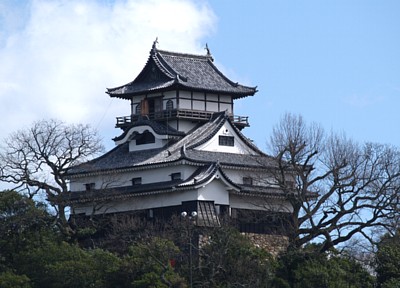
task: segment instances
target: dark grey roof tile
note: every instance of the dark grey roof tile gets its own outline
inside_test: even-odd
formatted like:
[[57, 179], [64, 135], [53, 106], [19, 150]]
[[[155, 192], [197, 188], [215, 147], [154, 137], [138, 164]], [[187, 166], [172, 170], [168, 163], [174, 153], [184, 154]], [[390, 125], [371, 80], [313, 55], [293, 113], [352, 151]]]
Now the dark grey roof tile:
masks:
[[145, 66], [139, 75], [131, 82], [125, 85], [119, 87], [107, 89], [107, 93], [112, 97], [129, 98], [133, 95], [137, 95], [150, 92], [163, 91], [179, 88], [185, 88], [196, 91], [207, 91], [215, 93], [229, 94], [237, 98], [253, 95], [257, 92], [256, 87], [250, 87], [238, 84], [227, 78], [213, 63], [212, 57], [208, 54], [204, 56], [198, 55], [178, 53], [160, 50], [153, 47], [150, 53], [150, 56]]

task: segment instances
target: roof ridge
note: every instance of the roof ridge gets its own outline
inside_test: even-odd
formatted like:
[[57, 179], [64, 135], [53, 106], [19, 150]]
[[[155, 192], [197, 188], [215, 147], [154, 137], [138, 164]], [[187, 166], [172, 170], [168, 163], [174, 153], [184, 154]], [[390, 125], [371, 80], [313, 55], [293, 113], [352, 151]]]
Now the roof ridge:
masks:
[[213, 93], [226, 94], [231, 95], [233, 99], [252, 96], [257, 92], [256, 87], [245, 86], [231, 80], [220, 71], [214, 64], [214, 60], [206, 45], [207, 53], [202, 55], [197, 54], [174, 52], [156, 48], [157, 39], [149, 53], [149, 57], [144, 67], [134, 80], [124, 85], [112, 88], [107, 88], [106, 93], [113, 97], [123, 98], [128, 100], [134, 95], [140, 95], [144, 93], [153, 92], [164, 91], [168, 89], [179, 88], [189, 89], [195, 91], [203, 91]]
[[[208, 133], [207, 137], [205, 137], [197, 142], [196, 142], [188, 147], [188, 149], [192, 149], [201, 145], [206, 142], [214, 136], [219, 130], [225, 122], [226, 119], [230, 119], [228, 118], [226, 113], [225, 111], [223, 112], [219, 112], [213, 113], [213, 115], [210, 120], [210, 121], [203, 125], [209, 124], [210, 126], [212, 122], [213, 123], [217, 123], [216, 127], [214, 127], [213, 131], [210, 132], [212, 133]], [[213, 117], [214, 115], [215, 113], [215, 117]]]
[[172, 79], [176, 78], [177, 75], [179, 75], [167, 62], [166, 60], [161, 57], [158, 57], [158, 53], [157, 52], [155, 53], [151, 52], [151, 57], [155, 63], [156, 65], [162, 72], [167, 73], [167, 76], [172, 78]]
[[205, 61], [209, 60], [213, 60], [213, 56], [212, 58], [211, 54], [207, 54], [203, 55], [201, 54], [185, 53], [158, 49], [156, 47], [156, 53], [163, 54], [165, 54], [169, 56], [183, 57], [188, 58], [193, 58], [201, 60], [205, 60]]

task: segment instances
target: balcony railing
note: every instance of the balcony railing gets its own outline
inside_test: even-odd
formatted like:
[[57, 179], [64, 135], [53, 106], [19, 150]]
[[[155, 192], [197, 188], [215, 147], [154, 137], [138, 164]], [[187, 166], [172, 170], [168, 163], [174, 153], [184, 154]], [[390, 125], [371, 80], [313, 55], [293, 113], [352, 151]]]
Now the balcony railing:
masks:
[[[194, 120], [207, 121], [210, 119], [214, 112], [202, 111], [196, 110], [176, 109], [172, 109], [174, 110], [170, 110], [158, 111], [153, 113], [149, 113], [149, 114], [145, 116], [152, 120], [158, 120], [179, 119], [177, 118], [186, 119], [190, 119]], [[123, 128], [127, 127], [139, 120], [140, 115], [132, 115], [126, 116], [117, 117], [116, 127]], [[231, 118], [234, 124], [240, 128], [247, 127], [249, 126], [248, 120], [248, 116], [242, 116], [232, 115]]]

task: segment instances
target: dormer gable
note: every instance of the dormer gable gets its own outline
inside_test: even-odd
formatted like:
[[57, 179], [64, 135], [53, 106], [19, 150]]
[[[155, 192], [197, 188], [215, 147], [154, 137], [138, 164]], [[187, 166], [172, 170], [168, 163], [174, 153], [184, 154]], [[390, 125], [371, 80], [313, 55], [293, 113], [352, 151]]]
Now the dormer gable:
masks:
[[140, 126], [138, 127], [133, 127], [127, 132], [123, 138], [114, 142], [118, 145], [129, 142], [129, 151], [134, 151], [151, 149], [164, 147], [168, 140], [168, 135], [161, 135], [155, 132], [152, 127], [148, 126]]
[[241, 137], [239, 137], [235, 130], [226, 122], [213, 137], [203, 144], [195, 148], [197, 150], [214, 152], [235, 153], [240, 154], [244, 154], [257, 155], [258, 153], [251, 148]]
[[173, 128], [163, 124], [148, 120], [142, 119], [130, 128], [126, 130], [123, 134], [113, 139], [116, 145], [120, 145], [129, 142], [129, 152], [158, 148], [160, 148], [166, 145], [169, 140], [174, 139], [179, 139], [185, 135], [183, 132], [180, 132]]
[[213, 133], [208, 139], [201, 144], [195, 147], [194, 149], [204, 151], [216, 152], [231, 153], [242, 154], [255, 155], [259, 155], [260, 151], [239, 131], [226, 116], [225, 120], [222, 125], [218, 125], [217, 129]]

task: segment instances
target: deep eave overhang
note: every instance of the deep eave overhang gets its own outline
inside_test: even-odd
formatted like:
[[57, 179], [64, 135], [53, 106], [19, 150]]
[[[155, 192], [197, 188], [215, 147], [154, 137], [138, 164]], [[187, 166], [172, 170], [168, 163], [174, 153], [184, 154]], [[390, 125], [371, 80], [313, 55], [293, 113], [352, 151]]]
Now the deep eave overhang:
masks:
[[[135, 96], [153, 93], [161, 93], [173, 90], [186, 90], [200, 92], [213, 93], [223, 95], [230, 95], [235, 99], [254, 95], [257, 91], [256, 87], [249, 87], [232, 81], [227, 77], [214, 65], [212, 57], [208, 50], [207, 55], [196, 55], [192, 54], [171, 52], [157, 49], [154, 43], [145, 66], [135, 79], [129, 83], [115, 88], [107, 88], [106, 93], [113, 97], [124, 99], [130, 99]], [[196, 74], [192, 72], [196, 69], [202, 69], [209, 76], [213, 74], [212, 78], [216, 81], [208, 82], [209, 78], [205, 77], [204, 79], [198, 78], [194, 81], [187, 76], [192, 73], [192, 77], [200, 77], [201, 73]], [[148, 75], [159, 75], [154, 79]], [[129, 87], [135, 87], [134, 91], [129, 91]], [[182, 69], [182, 62], [184, 65], [188, 70]], [[198, 86], [201, 82], [203, 86]], [[185, 71], [189, 74], [184, 75]], [[215, 86], [213, 88], [206, 86]]]
[[[121, 99], [130, 100], [133, 98], [132, 97], [151, 94], [155, 94], [159, 93], [162, 94], [166, 92], [173, 91], [189, 91], [214, 94], [231, 96], [235, 99], [239, 99], [244, 98], [250, 96], [254, 96], [258, 91], [255, 87], [253, 93], [248, 93], [228, 92], [226, 91], [209, 89], [194, 87], [185, 86], [180, 83], [174, 83], [167, 86], [161, 88], [149, 89], [139, 91], [124, 93], [113, 93], [109, 90], [105, 92], [112, 98], [117, 98]], [[117, 87], [122, 89], [125, 86]]]

